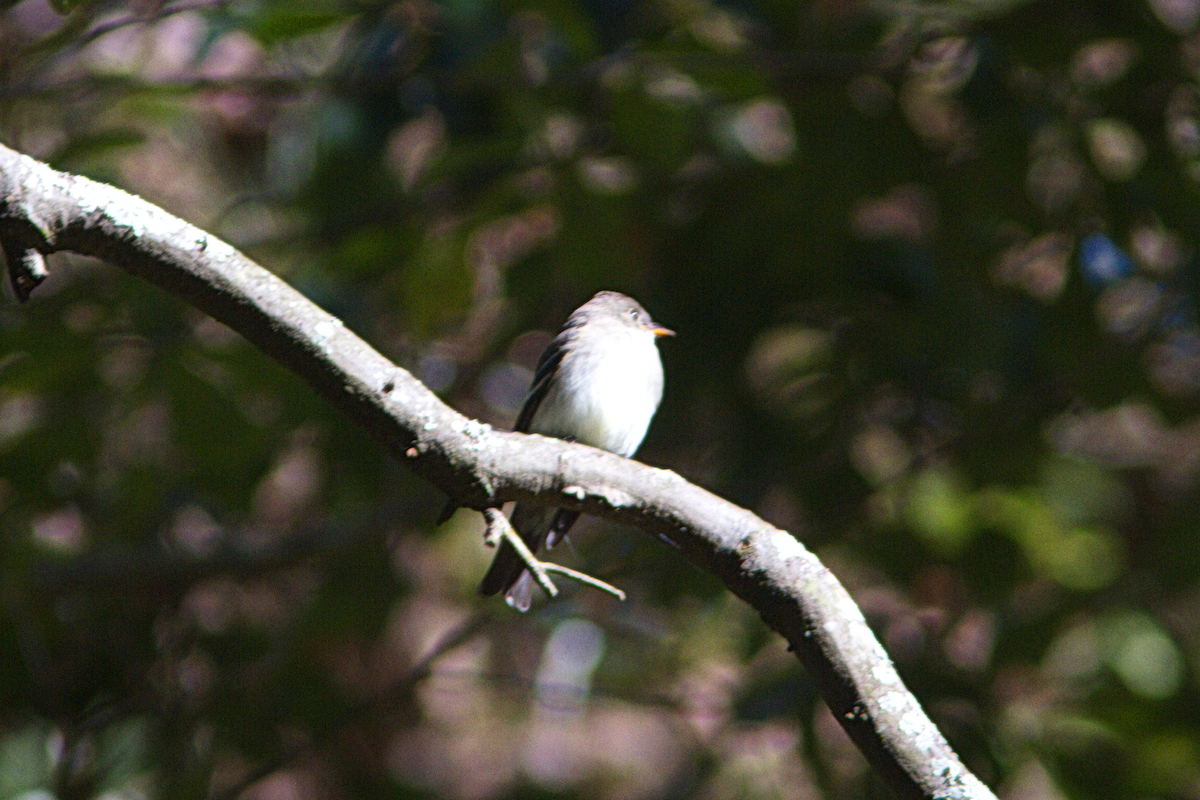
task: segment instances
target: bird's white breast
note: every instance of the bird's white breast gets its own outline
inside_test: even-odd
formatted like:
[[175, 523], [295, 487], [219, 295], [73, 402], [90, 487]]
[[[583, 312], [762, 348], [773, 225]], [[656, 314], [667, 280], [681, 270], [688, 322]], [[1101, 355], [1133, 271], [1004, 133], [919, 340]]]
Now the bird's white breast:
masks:
[[578, 342], [565, 354], [557, 375], [531, 422], [530, 431], [562, 438], [567, 438], [625, 456], [633, 456], [642, 440], [662, 397], [663, 372], [653, 333], [647, 330], [628, 328], [605, 337], [604, 348], [592, 348], [587, 341]]

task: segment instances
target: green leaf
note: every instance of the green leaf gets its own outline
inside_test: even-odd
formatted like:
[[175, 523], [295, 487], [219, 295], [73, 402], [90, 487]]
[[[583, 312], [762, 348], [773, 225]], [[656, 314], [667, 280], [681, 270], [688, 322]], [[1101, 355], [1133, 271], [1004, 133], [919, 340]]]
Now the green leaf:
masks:
[[343, 11], [328, 8], [300, 7], [284, 5], [271, 7], [251, 25], [250, 32], [260, 41], [266, 44], [272, 44], [282, 40], [302, 36], [325, 28], [342, 21], [350, 19], [352, 15]]

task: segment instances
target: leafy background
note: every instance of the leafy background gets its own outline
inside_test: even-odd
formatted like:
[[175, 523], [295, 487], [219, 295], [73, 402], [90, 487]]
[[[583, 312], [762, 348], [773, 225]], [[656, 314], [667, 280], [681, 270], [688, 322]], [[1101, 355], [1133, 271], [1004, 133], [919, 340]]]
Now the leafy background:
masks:
[[[279, 274], [470, 416], [510, 426], [542, 346], [571, 309], [602, 287], [630, 292], [680, 335], [662, 344], [667, 395], [639, 457], [673, 469], [797, 534], [847, 584], [915, 692], [971, 768], [1006, 798], [1185, 798], [1200, 795], [1200, 547], [1196, 547], [1200, 369], [1195, 230], [1200, 222], [1200, 5], [1194, 0], [909, 2], [634, 0], [407, 0], [390, 4], [309, 0], [178, 0], [174, 3], [23, 0], [0, 11], [0, 140], [59, 167], [120, 185], [227, 239]], [[558, 557], [629, 591], [625, 604], [575, 586], [523, 617], [473, 592], [489, 558], [472, 511], [435, 528], [441, 494], [409, 475], [294, 378], [221, 325], [107, 264], [62, 255], [29, 304], [0, 306], [0, 796], [36, 800], [95, 797], [665, 798], [886, 797], [779, 639], [716, 583], [640, 532], [585, 519]]]

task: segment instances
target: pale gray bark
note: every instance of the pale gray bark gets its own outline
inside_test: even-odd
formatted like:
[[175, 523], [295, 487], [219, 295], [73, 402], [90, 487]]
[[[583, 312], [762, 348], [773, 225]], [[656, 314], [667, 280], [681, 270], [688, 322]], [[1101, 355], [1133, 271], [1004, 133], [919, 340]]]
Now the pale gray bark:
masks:
[[0, 247], [15, 264], [14, 281], [23, 296], [34, 290], [42, 271], [42, 255], [65, 250], [102, 258], [185, 299], [238, 332], [300, 376], [418, 474], [465, 505], [481, 509], [509, 500], [550, 503], [626, 523], [672, 542], [687, 559], [716, 575], [782, 635], [819, 685], [826, 702], [882, 778], [903, 798], [994, 798], [990, 791], [962, 763], [907, 689], [851, 597], [831, 573], [790, 534], [666, 470], [656, 469], [602, 451], [539, 436], [497, 431], [450, 409], [409, 373], [395, 366], [331, 316], [229, 245], [141, 199], [106, 185], [63, 173], [0, 146]]

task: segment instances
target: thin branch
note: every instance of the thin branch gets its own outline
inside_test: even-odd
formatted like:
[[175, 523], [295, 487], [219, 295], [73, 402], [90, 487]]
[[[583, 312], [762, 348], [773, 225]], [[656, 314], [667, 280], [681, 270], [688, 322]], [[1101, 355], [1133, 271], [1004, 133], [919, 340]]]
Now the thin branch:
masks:
[[622, 601], [628, 596], [623, 591], [599, 579], [568, 567], [552, 562], [541, 562], [546, 572], [558, 574], [611, 595]]
[[536, 581], [550, 597], [557, 597], [558, 590], [549, 577], [548, 573], [557, 574], [609, 594], [624, 602], [626, 594], [621, 590], [599, 579], [568, 567], [552, 562], [541, 561], [535, 556], [512, 526], [510, 521], [499, 508], [488, 508], [483, 511], [487, 525], [485, 533], [485, 543], [490, 547], [496, 547], [503, 541], [507, 541], [514, 549]]
[[477, 613], [442, 637], [413, 667], [403, 679], [390, 686], [384, 693], [353, 704], [333, 721], [315, 733], [312, 739], [286, 749], [275, 757], [264, 762], [253, 769], [234, 784], [216, 794], [213, 800], [234, 800], [262, 780], [330, 741], [338, 731], [369, 713], [377, 712], [394, 705], [406, 697], [418, 683], [430, 675], [434, 663], [443, 655], [472, 639], [491, 618], [487, 613]]
[[180, 13], [212, 10], [225, 5], [225, 0], [182, 0], [176, 3], [159, 7], [148, 12], [140, 11], [114, 18], [98, 23], [81, 35], [74, 44], [77, 49], [104, 35], [126, 26], [138, 24], [150, 24]]
[[[106, 33], [133, 24], [155, 22], [177, 13], [216, 8], [224, 4], [224, 0], [182, 0], [174, 5], [164, 5], [156, 9], [148, 9], [96, 23], [95, 16], [105, 8], [100, 2], [84, 2], [75, 6], [65, 22], [60, 28], [36, 41], [19, 53], [19, 59], [32, 74], [43, 75], [53, 72], [53, 65], [76, 52]], [[40, 55], [40, 61], [33, 60]]]
[[903, 798], [994, 800], [994, 795], [964, 766], [906, 687], [845, 588], [796, 537], [672, 473], [592, 448], [545, 437], [498, 431], [449, 409], [417, 379], [379, 354], [332, 316], [224, 242], [132, 195], [81, 177], [61, 173], [0, 146], [0, 241], [16, 241], [45, 253], [67, 250], [102, 258], [173, 293], [231, 327], [302, 378], [409, 467], [464, 505], [481, 510], [512, 500], [577, 510], [632, 525], [674, 544], [685, 558], [716, 575], [785, 638], [817, 684], [831, 710], [882, 778]]
[[536, 581], [550, 598], [557, 597], [558, 589], [548, 577], [546, 565], [539, 561], [514, 529], [508, 519], [499, 508], [489, 508], [484, 510], [487, 527], [485, 534], [485, 543], [492, 547], [498, 546], [501, 541], [507, 541], [514, 549]]

